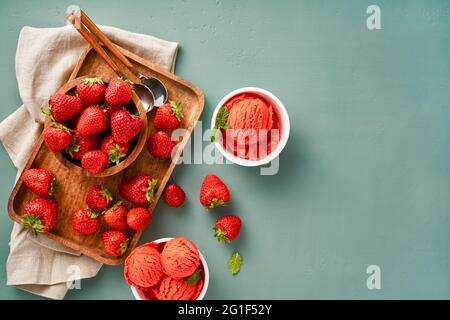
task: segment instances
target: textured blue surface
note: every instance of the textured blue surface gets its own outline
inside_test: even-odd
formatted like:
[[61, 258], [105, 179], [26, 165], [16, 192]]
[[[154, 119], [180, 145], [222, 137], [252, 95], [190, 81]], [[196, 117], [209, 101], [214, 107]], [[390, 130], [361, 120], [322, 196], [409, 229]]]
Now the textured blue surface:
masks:
[[[279, 175], [261, 177], [258, 170], [230, 165], [185, 165], [177, 167], [173, 180], [185, 188], [189, 199], [184, 209], [170, 209], [161, 202], [157, 207], [153, 223], [141, 241], [167, 236], [185, 236], [194, 240], [207, 258], [211, 271], [211, 282], [207, 299], [258, 298], [450, 298], [450, 148], [450, 3], [446, 1], [374, 1], [382, 10], [382, 30], [370, 31], [366, 28], [366, 9], [373, 1], [135, 1], [80, 1], [76, 2], [97, 22], [180, 42], [181, 48], [177, 64], [177, 74], [200, 86], [205, 91], [206, 103], [202, 119], [208, 125], [216, 102], [233, 89], [249, 85], [263, 87], [275, 93], [286, 104], [291, 120], [291, 138], [281, 157]], [[66, 1], [2, 1], [0, 27], [2, 46], [0, 54], [1, 97], [0, 120], [21, 104], [15, 80], [14, 57], [19, 31], [23, 26], [50, 27], [63, 25]], [[1, 165], [0, 206], [0, 298], [27, 299], [36, 297], [5, 285], [9, 235], [12, 224], [6, 214], [6, 201], [14, 182], [15, 170], [3, 148], [0, 154]], [[132, 295], [122, 278], [122, 267], [104, 267], [96, 278], [82, 281], [82, 290], [73, 290], [66, 296], [70, 299], [131, 299]], [[204, 212], [197, 200], [202, 177], [211, 172], [222, 176], [232, 191], [232, 206], [218, 211]], [[220, 213], [240, 214], [244, 222], [242, 236], [231, 245], [225, 246], [213, 240], [211, 226]], [[366, 286], [366, 267], [373, 264], [379, 265], [382, 273], [382, 289], [369, 291]], [[234, 278], [228, 274], [226, 264], [229, 256], [235, 248], [245, 257], [242, 272]]]

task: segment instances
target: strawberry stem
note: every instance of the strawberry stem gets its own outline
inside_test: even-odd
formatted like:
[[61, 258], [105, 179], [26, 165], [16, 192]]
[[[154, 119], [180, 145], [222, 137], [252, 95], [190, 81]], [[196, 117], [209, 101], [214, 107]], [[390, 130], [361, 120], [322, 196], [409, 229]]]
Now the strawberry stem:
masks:
[[158, 181], [157, 179], [152, 179], [148, 181], [148, 186], [146, 190], [146, 197], [149, 202], [152, 203], [154, 199], [154, 194], [155, 194]]
[[117, 251], [118, 251], [118, 252], [121, 256], [127, 251], [129, 242], [129, 239], [127, 239], [121, 243], [120, 246]]
[[211, 200], [208, 204], [208, 208], [210, 208], [210, 209], [219, 207], [225, 205], [225, 202], [224, 201], [220, 199], [215, 198]]
[[107, 188], [103, 187], [102, 186], [100, 193], [107, 201], [112, 201], [113, 199], [113, 195], [111, 193]]
[[114, 144], [116, 145], [108, 149], [107, 154], [108, 152], [108, 159], [110, 163], [115, 163], [113, 164], [118, 165], [123, 157], [127, 156], [121, 152], [121, 149], [119, 145], [118, 144]]
[[26, 228], [30, 228], [34, 230], [35, 232], [39, 232], [39, 233], [44, 231], [45, 227], [42, 222], [40, 218], [40, 216], [35, 216], [30, 214], [26, 214], [22, 216], [22, 222], [21, 220], [22, 225]]
[[104, 83], [102, 79], [98, 78], [86, 78], [82, 79], [82, 81], [84, 84], [94, 85], [92, 84], [101, 84], [103, 85]]
[[180, 121], [184, 118], [184, 116], [182, 112], [181, 105], [180, 103], [176, 103], [175, 101], [169, 101], [170, 106], [172, 110], [174, 116]]
[[216, 237], [219, 242], [222, 241], [223, 241], [229, 244], [230, 240], [226, 235], [227, 235], [227, 232], [220, 229], [221, 228], [215, 227], [213, 228], [215, 231], [214, 237]]
[[90, 209], [86, 209], [86, 210], [88, 213], [88, 217], [92, 219], [94, 219], [98, 218], [98, 217], [101, 213], [102, 212], [97, 212]]

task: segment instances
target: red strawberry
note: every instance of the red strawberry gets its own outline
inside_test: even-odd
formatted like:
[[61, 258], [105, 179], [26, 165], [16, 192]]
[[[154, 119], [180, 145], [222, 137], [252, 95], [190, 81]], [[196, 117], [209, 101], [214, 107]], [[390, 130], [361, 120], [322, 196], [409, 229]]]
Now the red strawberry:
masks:
[[232, 215], [224, 216], [219, 218], [216, 222], [214, 227], [215, 233], [214, 235], [217, 239], [219, 241], [229, 242], [235, 239], [239, 234], [242, 224], [241, 220], [238, 216]]
[[120, 79], [115, 79], [110, 82], [106, 88], [105, 97], [106, 102], [111, 105], [125, 105], [131, 100], [132, 96], [132, 91], [129, 83], [119, 78]]
[[54, 152], [58, 152], [66, 148], [71, 145], [72, 141], [72, 134], [70, 129], [59, 123], [54, 122], [49, 126], [47, 126], [44, 130], [43, 134], [43, 138], [47, 146], [50, 150]]
[[76, 90], [78, 96], [82, 102], [85, 107], [90, 106], [98, 105], [103, 101], [106, 89], [103, 81], [99, 78], [85, 78], [77, 85]]
[[57, 222], [58, 214], [58, 207], [57, 203], [53, 198], [49, 197], [50, 198], [37, 198], [26, 203], [24, 207], [24, 214], [21, 222], [24, 227], [33, 229], [37, 232], [47, 232], [53, 229]]
[[204, 180], [201, 187], [200, 194], [200, 201], [203, 206], [209, 208], [213, 208], [221, 206], [227, 204], [230, 200], [230, 194], [228, 189], [226, 185], [215, 175], [207, 175]]
[[106, 167], [108, 163], [108, 155], [106, 152], [99, 150], [92, 150], [94, 151], [90, 151], [83, 155], [81, 162], [82, 167], [87, 171], [92, 174], [98, 174], [102, 172]]
[[130, 228], [136, 231], [141, 231], [145, 229], [151, 221], [152, 215], [146, 208], [139, 207], [137, 208], [133, 208], [128, 212], [127, 217], [127, 223]]
[[158, 131], [151, 136], [147, 142], [147, 146], [149, 153], [153, 156], [157, 158], [166, 159], [171, 157], [172, 151], [175, 146], [175, 144], [171, 139], [170, 135], [162, 131]]
[[98, 213], [88, 209], [86, 210], [80, 210], [76, 212], [73, 216], [72, 222], [72, 226], [75, 231], [84, 235], [89, 235], [93, 234], [97, 232], [100, 226], [100, 221]]
[[82, 135], [87, 136], [96, 134], [106, 130], [107, 126], [107, 119], [101, 108], [96, 106], [91, 106], [84, 109], [77, 123], [76, 131], [77, 131]]
[[92, 210], [97, 211], [102, 210], [112, 205], [113, 197], [110, 191], [106, 188], [100, 185], [95, 185], [90, 188], [87, 194], [86, 199], [86, 203], [88, 207]]
[[28, 169], [24, 171], [22, 176], [22, 180], [29, 189], [41, 197], [45, 197], [53, 195], [54, 188], [56, 185], [56, 179], [51, 171], [46, 169]]
[[129, 240], [126, 235], [121, 231], [117, 231], [111, 230], [103, 233], [102, 238], [104, 246], [106, 252], [112, 256], [119, 257], [123, 255], [126, 251], [128, 247]]
[[82, 108], [82, 104], [81, 100], [77, 97], [66, 94], [56, 93], [50, 97], [49, 104], [46, 108], [42, 108], [42, 112], [48, 116], [52, 117], [56, 122], [63, 122], [67, 120], [76, 114]]
[[111, 135], [110, 135], [103, 139], [101, 146], [101, 150], [107, 153], [108, 155], [109, 163], [114, 163], [117, 165], [119, 164], [121, 159], [125, 157], [128, 154], [129, 146], [128, 142], [124, 143], [120, 143], [113, 140]]
[[109, 121], [110, 119], [112, 114], [116, 111], [120, 110], [124, 110], [123, 107], [124, 106], [116, 106], [106, 105], [101, 107], [106, 116]]
[[176, 184], [169, 184], [166, 188], [164, 194], [164, 199], [166, 204], [171, 207], [177, 207], [181, 206], [184, 202], [186, 197], [185, 193], [181, 187]]
[[76, 130], [73, 135], [75, 139], [74, 140], [70, 147], [65, 150], [73, 159], [80, 160], [83, 156], [85, 154], [89, 151], [98, 149], [100, 142], [100, 137], [97, 135], [83, 136]]
[[111, 116], [110, 122], [112, 134], [112, 137], [116, 142], [125, 143], [131, 140], [138, 135], [142, 128], [142, 120], [139, 118], [134, 118], [127, 112], [123, 110], [119, 110], [114, 112]]
[[153, 178], [148, 175], [139, 175], [123, 181], [119, 185], [119, 194], [125, 199], [133, 203], [138, 206], [148, 206], [153, 202], [157, 184], [158, 180]]
[[107, 225], [111, 228], [115, 230], [118, 230], [123, 231], [127, 229], [127, 209], [120, 201], [115, 204], [115, 205], [104, 212], [104, 220]]
[[153, 122], [154, 127], [158, 130], [162, 131], [166, 131], [175, 129], [180, 126], [181, 121], [184, 117], [180, 105], [173, 101], [168, 101], [170, 102], [166, 103], [158, 108], [157, 109]]

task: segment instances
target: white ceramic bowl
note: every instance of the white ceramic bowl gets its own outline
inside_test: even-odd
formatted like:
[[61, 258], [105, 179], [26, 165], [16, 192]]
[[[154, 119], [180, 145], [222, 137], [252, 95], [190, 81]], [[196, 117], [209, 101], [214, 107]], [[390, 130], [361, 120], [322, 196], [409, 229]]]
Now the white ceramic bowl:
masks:
[[[207, 263], [204, 257], [200, 251], [199, 249], [199, 251], [200, 259], [203, 266], [205, 275], [204, 276], [204, 282], [202, 290], [196, 300], [203, 300], [204, 297], [207, 291], [209, 283], [209, 271]], [[132, 292], [136, 300], [147, 300], [144, 293], [140, 290], [134, 286], [130, 286]], [[175, 239], [173, 238], [167, 237], [169, 238], [162, 238], [151, 242], [160, 243], [167, 242], [170, 240]]]
[[275, 95], [268, 91], [260, 88], [252, 87], [245, 87], [232, 91], [220, 100], [215, 109], [212, 117], [211, 128], [214, 128], [217, 114], [220, 109], [228, 100], [237, 95], [244, 93], [253, 93], [261, 97], [273, 107], [279, 119], [280, 131], [281, 138], [278, 144], [274, 150], [264, 158], [257, 160], [247, 160], [234, 155], [226, 150], [223, 146], [222, 141], [216, 141], [215, 145], [221, 154], [230, 161], [239, 165], [251, 167], [263, 165], [268, 163], [275, 159], [282, 151], [287, 143], [290, 130], [290, 123], [288, 114], [283, 104]]

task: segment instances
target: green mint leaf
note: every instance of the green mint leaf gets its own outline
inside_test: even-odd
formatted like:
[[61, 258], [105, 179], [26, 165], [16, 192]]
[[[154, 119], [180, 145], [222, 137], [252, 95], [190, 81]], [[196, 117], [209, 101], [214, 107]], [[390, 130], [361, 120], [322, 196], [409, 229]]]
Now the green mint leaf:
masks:
[[219, 132], [220, 132], [220, 129], [226, 129], [230, 128], [229, 124], [227, 124], [227, 120], [229, 112], [227, 107], [223, 106], [225, 107], [220, 108], [216, 116], [215, 126], [214, 127], [211, 132], [211, 137], [210, 135], [211, 142], [213, 142], [217, 141]]
[[216, 124], [215, 128], [219, 129], [224, 128], [227, 124], [227, 120], [229, 112], [227, 107], [223, 106], [219, 111], [216, 117]]
[[201, 270], [199, 269], [197, 269], [186, 281], [187, 284], [193, 286], [191, 285], [196, 285], [197, 283], [200, 279]]
[[229, 270], [232, 275], [235, 275], [240, 272], [243, 260], [242, 256], [237, 252], [236, 252], [232, 254], [228, 263]]

